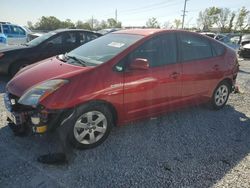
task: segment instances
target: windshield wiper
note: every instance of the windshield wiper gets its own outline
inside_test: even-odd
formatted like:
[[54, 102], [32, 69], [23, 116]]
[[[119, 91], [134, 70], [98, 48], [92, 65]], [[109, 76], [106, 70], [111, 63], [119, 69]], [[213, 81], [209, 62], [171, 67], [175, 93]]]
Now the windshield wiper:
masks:
[[65, 56], [68, 58], [72, 59], [76, 61], [80, 64], [84, 66], [86, 66], [86, 62], [74, 56], [70, 56], [66, 54]]

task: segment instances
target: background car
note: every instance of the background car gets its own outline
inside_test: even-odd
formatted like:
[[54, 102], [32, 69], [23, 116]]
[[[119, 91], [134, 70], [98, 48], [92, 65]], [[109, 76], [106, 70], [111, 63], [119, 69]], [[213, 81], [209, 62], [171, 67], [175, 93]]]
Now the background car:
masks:
[[239, 42], [240, 43], [240, 47], [238, 53], [240, 57], [245, 58], [250, 58], [250, 34], [246, 34], [242, 36]]
[[224, 107], [235, 84], [239, 66], [236, 54], [234, 50], [215, 40], [196, 33], [177, 30], [143, 29], [139, 30], [123, 30], [108, 34], [79, 47], [64, 55], [60, 55], [51, 59], [26, 67], [18, 72], [16, 76], [9, 82], [6, 88], [5, 103], [9, 113], [7, 113], [10, 121], [20, 127], [33, 127], [33, 131], [41, 134], [47, 131], [66, 128], [65, 135], [75, 147], [81, 149], [92, 148], [102, 143], [107, 137], [112, 127], [116, 125], [122, 125], [132, 121], [156, 116], [183, 107], [205, 103], [209, 103], [212, 109], [218, 110]]
[[240, 57], [245, 58], [250, 58], [250, 43], [248, 43], [240, 47], [239, 52], [238, 52]]
[[243, 46], [246, 44], [250, 43], [250, 34], [246, 34], [242, 36], [240, 40], [240, 45]]
[[6, 43], [11, 45], [16, 44], [23, 44], [27, 42], [27, 38], [28, 32], [25, 28], [18, 25], [12, 24], [8, 22], [0, 22], [0, 33], [5, 35], [7, 40]]
[[102, 35], [101, 34], [95, 33], [87, 30], [75, 29], [63, 29], [59, 30], [56, 30], [45, 34], [23, 45], [15, 46], [9, 46], [0, 49], [0, 74], [8, 74], [12, 76], [23, 67], [38, 61], [60, 54], [68, 52], [79, 46], [96, 38]]
[[205, 35], [209, 37], [213, 38], [223, 43], [232, 48], [236, 51], [239, 49], [240, 45], [231, 41], [229, 36], [228, 36], [224, 34], [218, 34], [210, 32], [203, 32], [199, 34]]
[[222, 34], [218, 34], [213, 38], [221, 42], [223, 42], [223, 43], [237, 51], [239, 49], [240, 45], [236, 43], [234, 43], [231, 41], [229, 36]]

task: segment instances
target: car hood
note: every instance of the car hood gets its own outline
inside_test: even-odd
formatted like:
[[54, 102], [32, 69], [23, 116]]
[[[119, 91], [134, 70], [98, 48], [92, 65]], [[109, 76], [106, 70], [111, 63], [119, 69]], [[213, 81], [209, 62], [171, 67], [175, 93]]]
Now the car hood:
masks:
[[48, 59], [26, 67], [19, 71], [12, 80], [9, 81], [6, 88], [8, 92], [19, 97], [24, 94], [24, 92], [33, 86], [44, 81], [52, 79], [67, 79], [87, 70], [91, 69], [93, 67], [82, 67], [69, 64], [63, 62], [59, 60], [55, 57]]
[[5, 52], [9, 51], [18, 50], [29, 48], [29, 46], [19, 45], [4, 45], [6, 46], [1, 46], [0, 51], [1, 52]]

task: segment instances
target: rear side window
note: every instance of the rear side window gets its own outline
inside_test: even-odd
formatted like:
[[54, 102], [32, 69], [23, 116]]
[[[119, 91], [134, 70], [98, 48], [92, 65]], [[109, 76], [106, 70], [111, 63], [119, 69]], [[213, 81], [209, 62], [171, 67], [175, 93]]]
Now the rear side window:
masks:
[[225, 47], [221, 44], [216, 42], [211, 42], [212, 48], [213, 48], [213, 52], [214, 56], [219, 56], [223, 55], [225, 51]]
[[90, 41], [95, 39], [99, 37], [95, 34], [89, 33], [87, 35], [87, 41]]
[[80, 44], [82, 44], [86, 43], [86, 36], [84, 32], [80, 32], [79, 34], [79, 38]]
[[208, 58], [213, 57], [212, 49], [208, 40], [205, 38], [189, 33], [181, 33], [180, 35], [180, 39], [181, 53], [182, 61], [188, 61], [195, 60], [204, 59]]
[[75, 44], [77, 40], [76, 37], [76, 33], [74, 32], [68, 32], [64, 34], [65, 39], [65, 43], [68, 44]]

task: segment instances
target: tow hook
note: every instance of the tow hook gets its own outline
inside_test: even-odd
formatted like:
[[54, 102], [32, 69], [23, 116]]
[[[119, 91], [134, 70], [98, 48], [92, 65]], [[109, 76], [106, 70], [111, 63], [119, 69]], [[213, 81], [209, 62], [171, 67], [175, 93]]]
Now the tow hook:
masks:
[[47, 130], [47, 125], [33, 125], [32, 129], [34, 133], [36, 133], [41, 134], [46, 132]]

